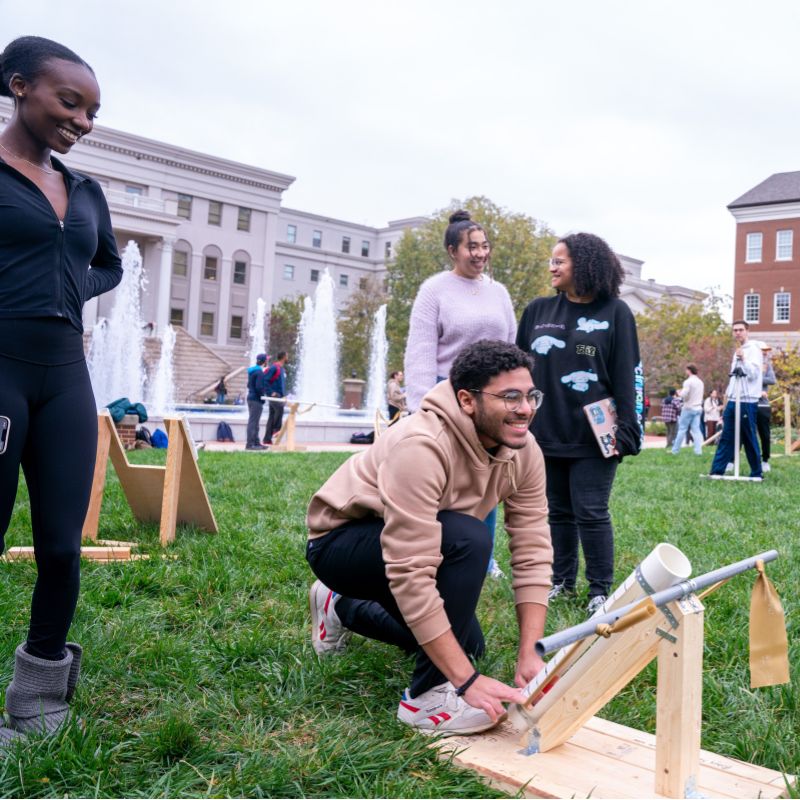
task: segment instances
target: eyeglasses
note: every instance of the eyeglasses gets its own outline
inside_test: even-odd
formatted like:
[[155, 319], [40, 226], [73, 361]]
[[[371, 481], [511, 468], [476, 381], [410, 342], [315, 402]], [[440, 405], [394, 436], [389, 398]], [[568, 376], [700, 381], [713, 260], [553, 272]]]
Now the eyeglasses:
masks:
[[536, 411], [540, 407], [543, 400], [544, 394], [541, 390], [533, 389], [527, 393], [515, 390], [509, 391], [503, 394], [498, 394], [476, 389], [468, 390], [473, 393], [490, 395], [502, 399], [508, 411], [516, 411], [521, 407], [523, 399], [526, 399], [532, 410]]
[[549, 258], [549, 265], [552, 267], [560, 267], [566, 263], [566, 259], [558, 258]]

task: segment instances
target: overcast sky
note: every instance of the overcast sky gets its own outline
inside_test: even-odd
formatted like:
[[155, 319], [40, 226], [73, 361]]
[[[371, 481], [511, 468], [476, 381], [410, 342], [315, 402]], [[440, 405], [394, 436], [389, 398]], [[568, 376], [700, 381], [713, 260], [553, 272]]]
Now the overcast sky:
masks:
[[558, 233], [585, 229], [603, 236], [619, 252], [645, 261], [643, 277], [703, 289], [713, 286], [732, 292], [735, 224], [725, 205], [773, 173], [800, 169], [798, 96], [800, 5], [795, 2], [652, 2], [613, 0], [497, 0], [493, 2], [412, 0], [396, 3], [338, 0], [250, 0], [135, 0], [75, 0], [70, 3], [0, 0], [4, 44], [19, 34], [38, 34], [62, 41], [93, 65], [102, 88], [101, 124], [295, 176], [297, 181], [283, 197], [286, 206], [377, 226], [393, 219], [430, 213], [455, 199], [482, 194], [504, 207], [543, 220]]

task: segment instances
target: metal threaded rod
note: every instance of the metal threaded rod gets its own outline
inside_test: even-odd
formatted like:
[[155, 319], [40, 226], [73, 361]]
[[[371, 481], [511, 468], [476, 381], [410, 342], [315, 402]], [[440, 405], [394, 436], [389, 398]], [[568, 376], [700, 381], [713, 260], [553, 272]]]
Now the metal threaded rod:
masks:
[[635, 601], [602, 615], [595, 616], [583, 623], [563, 630], [538, 640], [535, 645], [536, 653], [541, 657], [576, 642], [596, 634], [597, 626], [601, 624], [612, 624], [642, 604], [648, 598], [657, 606], [662, 606], [687, 595], [754, 568], [759, 560], [766, 563], [776, 560], [780, 554], [775, 550], [771, 550], [681, 582], [664, 590], [643, 597]]

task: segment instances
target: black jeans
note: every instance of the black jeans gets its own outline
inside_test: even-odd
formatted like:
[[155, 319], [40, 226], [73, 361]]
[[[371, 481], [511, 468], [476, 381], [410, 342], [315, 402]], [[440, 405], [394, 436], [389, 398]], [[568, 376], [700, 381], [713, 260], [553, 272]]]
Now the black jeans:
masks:
[[574, 590], [577, 578], [580, 543], [584, 555], [589, 597], [609, 594], [614, 577], [614, 552], [613, 529], [608, 508], [610, 494], [618, 463], [615, 458], [559, 458], [545, 457], [551, 536], [554, 550], [553, 573], [553, 585], [561, 583]]
[[0, 551], [4, 546], [4, 535], [9, 525], [17, 491], [20, 464], [24, 473], [30, 499], [31, 523], [38, 575], [33, 592], [27, 649], [30, 654], [45, 659], [63, 658], [66, 638], [77, 604], [80, 580], [80, 550], [82, 529], [89, 502], [96, 454], [98, 425], [94, 398], [85, 361], [55, 366], [37, 365], [0, 356], [0, 415], [10, 418], [6, 452], [0, 455]]
[[[421, 648], [403, 618], [390, 589], [381, 549], [380, 538], [384, 523], [380, 518], [370, 517], [351, 522], [307, 544], [306, 558], [315, 574], [326, 586], [343, 596], [336, 603], [336, 612], [345, 627], [363, 636], [398, 646], [408, 653], [416, 653], [416, 663], [409, 689], [413, 698], [447, 680]], [[436, 516], [442, 527], [441, 551], [443, 558], [436, 575], [436, 585], [456, 639], [471, 658], [481, 657], [485, 648], [484, 638], [475, 612], [485, 577], [491, 550], [491, 538], [484, 522], [468, 515], [443, 510]]]
[[273, 436], [280, 430], [282, 426], [285, 404], [282, 402], [269, 402], [269, 414], [264, 436], [264, 443], [272, 443]]

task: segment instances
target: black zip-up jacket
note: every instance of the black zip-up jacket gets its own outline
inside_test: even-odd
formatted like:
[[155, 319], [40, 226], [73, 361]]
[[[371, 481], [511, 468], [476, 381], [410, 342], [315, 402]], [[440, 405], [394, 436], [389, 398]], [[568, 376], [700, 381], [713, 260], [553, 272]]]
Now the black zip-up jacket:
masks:
[[70, 170], [53, 157], [53, 167], [64, 175], [69, 199], [64, 221], [59, 219], [45, 195], [33, 182], [0, 159], [0, 318], [58, 317], [67, 319], [77, 330], [82, 332], [82, 308], [85, 301], [114, 288], [122, 278], [121, 262], [113, 232], [108, 207], [100, 185], [89, 177]]

